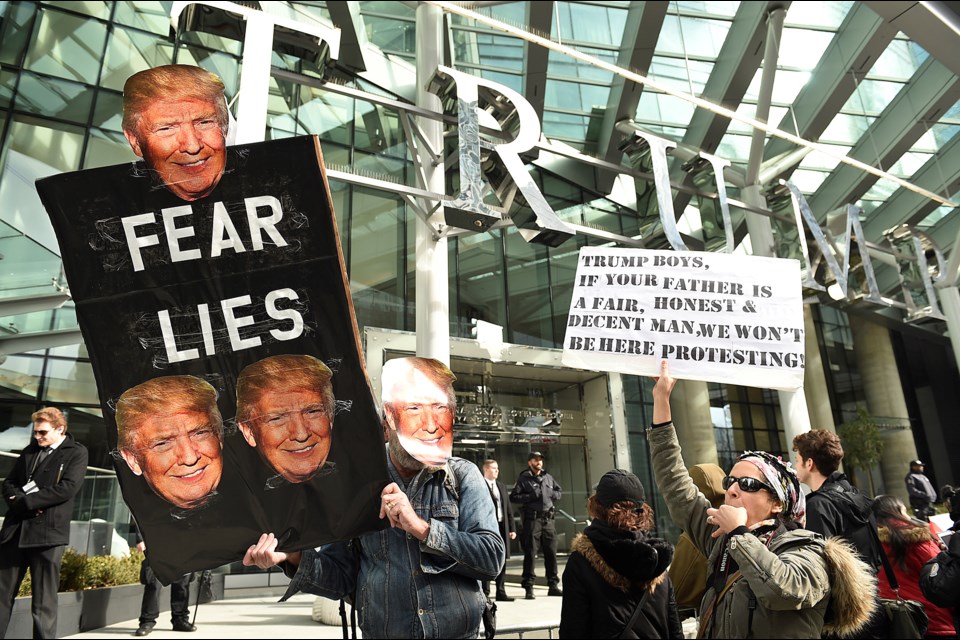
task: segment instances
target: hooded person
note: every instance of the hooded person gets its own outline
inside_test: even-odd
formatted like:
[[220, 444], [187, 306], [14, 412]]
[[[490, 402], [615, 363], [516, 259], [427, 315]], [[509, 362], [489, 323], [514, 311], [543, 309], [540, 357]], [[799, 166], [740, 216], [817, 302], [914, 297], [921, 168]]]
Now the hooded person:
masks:
[[563, 573], [564, 590], [559, 631], [559, 638], [598, 638], [621, 637], [652, 638], [684, 638], [668, 570], [673, 556], [673, 545], [649, 534], [654, 525], [653, 511], [646, 502], [643, 485], [632, 472], [616, 469], [604, 474], [586, 505], [592, 522], [575, 540]]
[[805, 516], [805, 499], [796, 473], [789, 462], [765, 451], [744, 452], [723, 480], [724, 504], [715, 509], [695, 486], [682, 460], [681, 449], [671, 417], [670, 396], [675, 383], [664, 360], [653, 388], [653, 424], [646, 434], [656, 482], [674, 524], [685, 531], [707, 559], [708, 583], [700, 610], [698, 638], [798, 637], [818, 638], [826, 634], [853, 637], [868, 621], [875, 607], [876, 576], [847, 543], [837, 538], [826, 539], [802, 528]]

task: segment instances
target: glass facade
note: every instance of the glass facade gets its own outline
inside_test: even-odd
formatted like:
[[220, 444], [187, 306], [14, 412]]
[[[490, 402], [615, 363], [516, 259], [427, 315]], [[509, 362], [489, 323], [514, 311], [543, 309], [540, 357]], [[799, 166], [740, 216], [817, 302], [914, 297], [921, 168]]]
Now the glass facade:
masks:
[[[43, 294], [68, 285], [61, 271], [58, 247], [32, 182], [55, 173], [129, 162], [134, 158], [120, 128], [121, 96], [124, 79], [137, 71], [168, 63], [196, 64], [220, 75], [235, 113], [244, 53], [242, 21], [235, 16], [204, 22], [203, 15], [186, 12], [174, 29], [169, 18], [172, 2], [0, 2], [0, 297], [0, 301]], [[277, 36], [273, 52], [265, 140], [310, 134], [319, 136], [327, 169], [360, 178], [329, 180], [359, 325], [416, 332], [415, 209], [398, 187], [419, 187], [416, 127], [409, 112], [418, 42], [416, 14], [407, 2], [359, 2], [359, 33], [349, 35], [370, 58], [367, 72], [350, 59], [327, 65], [299, 40]], [[869, 10], [860, 2], [792, 3], [781, 33], [769, 123], [815, 139], [842, 156], [866, 148], [902, 147], [902, 154], [884, 159], [882, 168], [908, 180], [932, 167], [945, 176], [934, 188], [955, 196], [954, 168], [946, 167], [960, 123], [960, 107], [953, 102], [927, 119], [913, 141], [889, 139], [884, 118], [890, 104], [905, 101], [918, 76], [940, 63], [905, 33], [892, 34], [867, 71], [849, 76], [856, 82], [846, 97], [812, 95], [824, 60], [850, 45], [845, 27]], [[706, 112], [685, 100], [648, 87], [626, 102], [616, 74], [551, 50], [532, 60], [533, 45], [484, 23], [453, 15], [447, 17], [450, 65], [524, 93], [534, 103], [546, 138], [588, 155], [607, 154], [610, 140], [600, 138], [608, 111], [619, 108], [649, 132], [729, 158], [740, 171], [748, 165], [752, 131], [735, 120], [707, 135]], [[649, 77], [677, 90], [726, 104], [743, 116], [754, 117], [760, 100], [761, 68], [738, 69], [734, 79], [727, 59], [755, 2], [667, 2], [654, 32], [630, 32], [647, 3], [613, 2], [497, 3], [482, 13], [610, 63], [627, 66], [630, 52], [649, 49], [644, 71]], [[539, 348], [561, 348], [580, 247], [618, 244], [597, 234], [579, 234], [556, 248], [525, 241], [515, 226], [504, 225], [482, 234], [459, 234], [448, 241], [450, 334], [470, 338], [471, 319], [503, 325], [505, 342]], [[7, 354], [0, 363], [0, 432], [4, 450], [15, 451], [28, 440], [14, 438], [38, 407], [52, 403], [67, 410], [71, 429], [90, 449], [92, 466], [112, 466], [90, 362], [82, 344]], [[632, 174], [636, 189], [625, 197], [592, 177], [592, 168], [561, 171], [555, 157], [543, 151], [526, 159], [530, 177], [561, 220], [593, 231], [646, 240], [650, 248], [666, 248], [651, 176]], [[710, 384], [710, 416], [721, 465], [728, 467], [742, 449], [762, 449], [789, 455], [777, 394], [768, 390]], [[864, 397], [843, 309], [816, 305], [817, 335], [837, 424], [848, 418]], [[628, 439], [635, 472], [652, 484], [643, 431], [651, 416], [649, 380], [622, 376]], [[844, 168], [836, 158], [815, 151], [802, 158], [789, 177], [813, 203], [828, 197], [831, 180]], [[0, 317], [0, 337], [76, 328], [71, 302], [60, 307]], [[704, 243], [711, 239], [684, 217], [689, 210], [715, 206], [713, 187], [685, 183], [678, 158], [670, 159], [681, 224]], [[584, 433], [557, 444], [557, 462], [577, 486], [565, 508], [578, 515], [588, 487], [582, 452]], [[845, 191], [864, 211], [866, 221], [900, 190], [889, 181], [859, 179], [858, 186]], [[339, 2], [272, 2], [297, 20], [330, 27]], [[957, 214], [950, 206], [913, 208], [905, 217], [950, 240]], [[797, 226], [774, 217], [774, 232], [780, 245], [796, 247]], [[505, 455], [501, 468], [521, 465], [504, 451], [463, 447], [464, 456]], [[447, 123], [446, 154], [456, 156], [455, 126]], [[739, 242], [746, 205], [732, 205]], [[530, 206], [518, 197], [506, 208], [513, 215]], [[448, 171], [447, 194], [456, 193], [456, 171]], [[463, 390], [487, 386], [467, 379]], [[116, 508], [108, 499], [97, 513]]]

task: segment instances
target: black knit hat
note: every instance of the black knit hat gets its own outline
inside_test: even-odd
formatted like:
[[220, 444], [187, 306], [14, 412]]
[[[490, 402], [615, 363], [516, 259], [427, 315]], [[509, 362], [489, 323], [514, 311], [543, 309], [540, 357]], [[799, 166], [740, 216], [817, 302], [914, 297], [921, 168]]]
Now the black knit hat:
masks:
[[604, 474], [596, 486], [596, 496], [599, 503], [606, 508], [612, 507], [616, 502], [625, 501], [633, 501], [640, 507], [645, 501], [644, 487], [638, 477], [629, 471], [615, 469]]

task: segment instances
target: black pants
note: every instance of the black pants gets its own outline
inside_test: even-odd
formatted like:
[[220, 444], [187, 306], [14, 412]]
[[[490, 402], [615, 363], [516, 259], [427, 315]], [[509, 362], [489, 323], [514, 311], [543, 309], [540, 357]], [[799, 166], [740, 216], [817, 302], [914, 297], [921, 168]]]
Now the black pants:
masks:
[[[141, 626], [154, 626], [159, 616], [159, 593], [162, 587], [145, 558], [141, 567], [141, 581], [145, 586], [142, 602], [139, 622]], [[170, 599], [171, 609], [171, 621], [189, 622], [189, 611], [188, 600], [190, 579], [192, 574], [187, 574], [178, 580], [171, 583]]]
[[534, 569], [534, 557], [539, 551], [543, 557], [548, 585], [556, 587], [559, 583], [558, 567], [556, 556], [557, 547], [554, 518], [546, 516], [538, 516], [524, 512], [523, 517], [521, 536], [521, 543], [524, 553], [524, 559], [521, 585], [525, 588], [533, 586], [536, 575]]
[[60, 567], [65, 545], [21, 549], [17, 539], [0, 546], [0, 638], [5, 637], [12, 613], [13, 604], [28, 568], [31, 574], [32, 599], [33, 639], [56, 638], [58, 598], [57, 593], [59, 585]]

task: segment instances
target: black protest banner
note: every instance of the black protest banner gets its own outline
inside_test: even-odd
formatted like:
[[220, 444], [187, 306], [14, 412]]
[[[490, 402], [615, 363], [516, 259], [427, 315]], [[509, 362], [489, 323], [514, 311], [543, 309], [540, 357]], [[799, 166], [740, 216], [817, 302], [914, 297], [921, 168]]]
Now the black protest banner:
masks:
[[122, 492], [142, 531], [151, 564], [164, 583], [190, 572], [237, 561], [262, 532], [276, 532], [283, 550], [304, 549], [384, 527], [378, 516], [380, 491], [387, 483], [383, 432], [366, 372], [318, 141], [313, 136], [227, 148], [224, 176], [209, 194], [192, 202], [180, 199], [136, 163], [70, 173], [39, 180], [37, 186], [61, 244], [64, 266], [99, 389], [109, 443], [118, 450], [115, 463]]

